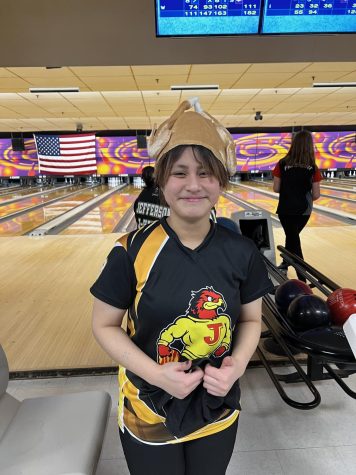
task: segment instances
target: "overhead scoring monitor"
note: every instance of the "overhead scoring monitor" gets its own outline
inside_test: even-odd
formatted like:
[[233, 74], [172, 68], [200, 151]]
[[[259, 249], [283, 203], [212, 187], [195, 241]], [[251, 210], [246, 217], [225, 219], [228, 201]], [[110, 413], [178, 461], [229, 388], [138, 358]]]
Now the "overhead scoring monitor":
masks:
[[208, 36], [258, 34], [261, 0], [252, 1], [242, 0], [155, 0], [156, 4], [156, 32], [157, 36]]
[[356, 0], [265, 0], [263, 16], [262, 30], [262, 34], [314, 33], [349, 33], [356, 32]]

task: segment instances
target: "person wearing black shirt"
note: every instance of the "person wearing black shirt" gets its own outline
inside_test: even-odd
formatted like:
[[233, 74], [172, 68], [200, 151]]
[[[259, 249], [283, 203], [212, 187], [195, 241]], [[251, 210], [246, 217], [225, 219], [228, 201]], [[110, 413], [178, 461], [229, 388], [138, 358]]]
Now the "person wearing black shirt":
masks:
[[142, 171], [142, 179], [145, 183], [145, 187], [137, 198], [134, 203], [134, 209], [135, 217], [138, 228], [151, 223], [165, 216], [169, 215], [169, 211], [168, 207], [164, 206], [160, 203], [159, 191], [154, 181], [154, 167], [150, 166], [145, 166]]
[[[206, 113], [189, 111], [192, 103], [186, 100], [171, 117], [152, 133], [149, 142], [149, 154], [156, 159], [155, 178], [170, 210], [170, 215], [121, 237], [110, 253], [101, 274], [90, 290], [94, 296], [93, 331], [98, 342], [112, 358], [120, 364], [118, 416], [121, 441], [131, 475], [222, 475], [226, 470], [234, 447], [240, 410], [238, 380], [243, 374], [260, 338], [262, 296], [273, 289], [260, 254], [251, 240], [210, 220], [210, 212], [228, 182], [228, 173], [233, 174], [237, 166], [233, 140], [224, 127]], [[128, 309], [127, 333], [120, 327]]]
[[[321, 174], [315, 162], [313, 139], [310, 132], [303, 130], [294, 135], [291, 146], [285, 158], [278, 162], [273, 171], [273, 190], [279, 194], [279, 200], [277, 210], [278, 216], [286, 236], [285, 243], [286, 249], [303, 259], [300, 237], [300, 233], [306, 225], [311, 215], [313, 201], [317, 200], [320, 196], [320, 182], [322, 178]], [[280, 264], [279, 268], [287, 270], [288, 266], [284, 261]], [[305, 281], [304, 277], [297, 273], [299, 279]]]

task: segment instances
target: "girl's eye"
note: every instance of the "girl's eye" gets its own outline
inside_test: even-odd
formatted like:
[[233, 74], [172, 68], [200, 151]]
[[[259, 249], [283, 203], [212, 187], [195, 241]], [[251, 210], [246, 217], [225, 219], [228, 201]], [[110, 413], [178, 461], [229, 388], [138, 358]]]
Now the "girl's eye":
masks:
[[200, 176], [205, 177], [210, 175], [208, 171], [204, 170], [202, 170], [199, 174]]
[[184, 172], [180, 172], [176, 171], [178, 172], [172, 172], [172, 176], [180, 177], [185, 176]]

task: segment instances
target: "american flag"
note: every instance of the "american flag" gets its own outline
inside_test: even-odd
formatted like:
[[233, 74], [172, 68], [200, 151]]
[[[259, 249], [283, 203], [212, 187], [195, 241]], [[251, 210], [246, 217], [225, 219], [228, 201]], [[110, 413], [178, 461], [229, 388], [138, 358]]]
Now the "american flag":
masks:
[[50, 135], [46, 135], [34, 134], [38, 157], [40, 173], [46, 175], [83, 175], [96, 173], [97, 169], [96, 160], [95, 134]]

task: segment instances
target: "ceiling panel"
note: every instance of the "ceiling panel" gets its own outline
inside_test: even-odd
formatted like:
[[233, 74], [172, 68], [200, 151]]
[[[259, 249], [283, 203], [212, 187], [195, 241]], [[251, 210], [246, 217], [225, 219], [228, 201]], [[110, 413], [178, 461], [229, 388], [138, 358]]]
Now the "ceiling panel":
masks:
[[69, 68], [72, 73], [78, 77], [84, 78], [91, 77], [113, 77], [132, 76], [132, 70], [130, 66], [115, 66], [99, 67], [95, 67], [89, 66], [91, 67], [71, 67]]
[[291, 73], [295, 74], [296, 73], [304, 70], [309, 67], [313, 67], [311, 66], [315, 63], [261, 63], [257, 64], [252, 64], [249, 69], [248, 73], [272, 73], [276, 74], [283, 73]]
[[131, 66], [132, 71], [135, 76], [151, 76], [158, 77], [156, 76], [175, 75], [188, 75], [191, 67], [190, 65], [150, 65], [148, 66]]
[[[171, 114], [182, 100], [195, 96], [199, 96], [202, 107], [219, 118], [229, 127], [257, 127], [303, 124], [324, 125], [336, 125], [356, 123], [356, 89], [351, 87], [312, 88], [313, 76], [315, 81], [324, 82], [334, 81], [356, 82], [356, 62], [324, 63], [217, 64], [146, 66], [74, 67], [48, 69], [39, 67], [31, 68], [0, 68], [0, 131], [49, 130], [75, 130], [79, 121], [87, 130], [148, 129], [155, 123], [160, 123]], [[32, 94], [27, 90], [31, 87], [63, 87], [80, 86], [80, 93], [63, 93]], [[219, 85], [219, 90], [170, 91], [170, 85], [215, 84]], [[263, 121], [254, 121], [255, 110], [262, 110]]]

